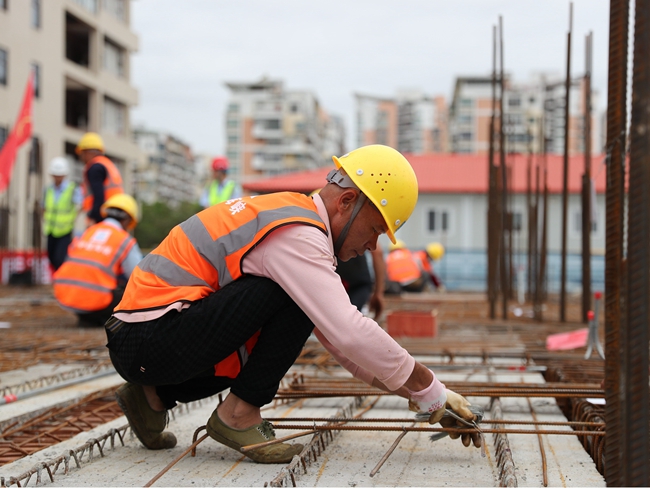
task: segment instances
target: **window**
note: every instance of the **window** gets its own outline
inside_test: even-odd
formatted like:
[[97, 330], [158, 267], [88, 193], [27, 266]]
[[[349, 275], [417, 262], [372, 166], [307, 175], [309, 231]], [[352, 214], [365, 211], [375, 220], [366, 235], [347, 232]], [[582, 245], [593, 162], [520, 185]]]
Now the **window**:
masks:
[[34, 97], [36, 98], [40, 98], [41, 76], [40, 64], [34, 62], [33, 64], [32, 62], [32, 69], [34, 77]]
[[2, 148], [9, 134], [9, 131], [8, 127], [2, 126], [0, 126], [0, 149]]
[[97, 13], [97, 0], [75, 0], [75, 2], [90, 12], [94, 14]]
[[119, 77], [125, 77], [125, 50], [120, 46], [109, 39], [105, 37], [104, 42], [104, 47], [103, 66], [105, 70]]
[[238, 112], [239, 110], [239, 105], [235, 103], [230, 103], [228, 106], [228, 112]]
[[123, 21], [126, 21], [126, 11], [125, 0], [103, 0], [103, 5], [105, 10], [113, 15], [117, 18]]
[[0, 85], [8, 85], [8, 54], [6, 50], [0, 48]]
[[125, 135], [126, 115], [126, 107], [122, 104], [110, 98], [106, 97], [104, 99], [103, 123], [103, 127], [107, 132], [120, 135]]
[[41, 0], [31, 0], [31, 18], [32, 26], [36, 28], [41, 28]]
[[[575, 212], [574, 217], [574, 223], [575, 221], [574, 229], [576, 233], [581, 234], [582, 232], [582, 213], [580, 210], [579, 212]], [[596, 233], [598, 229], [597, 228], [597, 220], [592, 220], [591, 225], [591, 233]]]
[[228, 138], [228, 143], [231, 144], [235, 144], [239, 142], [239, 137], [236, 135], [229, 135]]
[[295, 113], [297, 113], [299, 110], [300, 106], [299, 104], [294, 102], [294, 103], [291, 104], [290, 108], [290, 112]]
[[513, 97], [508, 100], [508, 105], [511, 107], [517, 107], [521, 106], [521, 99], [518, 97]]
[[264, 126], [266, 130], [267, 129], [273, 130], [280, 129], [280, 120], [276, 119], [271, 119], [266, 121], [265, 122]]
[[449, 216], [447, 210], [430, 210], [428, 213], [428, 228], [429, 232], [433, 233], [440, 232], [447, 232], [449, 229]]
[[520, 212], [513, 212], [511, 215], [512, 220], [511, 225], [512, 223], [512, 230], [515, 231], [521, 231], [522, 229], [522, 213]]
[[238, 127], [239, 123], [238, 119], [228, 119], [227, 122], [227, 127], [231, 128], [235, 128]]
[[71, 61], [81, 66], [90, 67], [90, 61], [91, 49], [90, 49], [92, 29], [86, 24], [79, 19], [66, 12], [66, 58]]

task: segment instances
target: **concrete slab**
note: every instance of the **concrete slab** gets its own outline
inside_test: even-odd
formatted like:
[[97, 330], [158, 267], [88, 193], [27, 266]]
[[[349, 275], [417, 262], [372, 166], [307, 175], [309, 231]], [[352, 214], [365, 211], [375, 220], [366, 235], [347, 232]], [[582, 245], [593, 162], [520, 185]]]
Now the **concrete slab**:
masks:
[[[447, 438], [432, 443], [426, 433], [409, 432], [374, 477], [369, 476], [397, 437], [399, 432], [340, 431], [329, 443], [316, 459], [297, 470], [295, 477], [297, 486], [499, 486], [499, 473], [491, 434], [486, 436], [487, 446], [485, 458], [477, 448], [465, 448], [460, 441]], [[91, 462], [84, 456], [80, 470], [72, 462], [70, 472], [65, 476], [61, 466], [52, 484], [43, 470], [43, 484], [49, 486], [143, 486], [164, 469], [191, 444], [194, 431], [205, 423], [219, 400], [214, 398], [176, 409], [168, 427], [178, 436], [179, 443], [175, 448], [162, 451], [150, 451], [142, 447], [134, 436], [127, 433], [124, 446], [104, 447], [105, 457], [100, 457], [97, 449]], [[287, 475], [284, 465], [259, 465], [240, 454], [208, 438], [199, 445], [196, 457], [186, 456], [158, 480], [153, 486], [255, 486], [268, 484]], [[575, 436], [544, 436], [549, 486], [605, 486], [605, 482]], [[40, 463], [48, 461], [126, 424], [123, 417], [91, 431], [0, 468], [0, 474], [8, 484], [10, 476], [17, 477]], [[537, 435], [520, 434], [508, 436], [519, 486], [542, 486], [542, 463]], [[314, 398], [292, 404], [276, 405], [264, 410], [264, 417], [331, 417], [354, 401], [349, 398]], [[365, 417], [408, 418], [414, 415], [407, 410], [406, 399], [386, 396], [380, 398]], [[539, 420], [566, 421], [553, 399], [533, 398], [531, 402]], [[533, 420], [526, 399], [503, 398], [504, 418]], [[487, 380], [489, 370], [481, 372], [474, 364], [464, 371], [438, 372], [442, 381], [471, 380]], [[491, 376], [490, 381], [509, 382], [544, 382], [539, 373], [517, 373]], [[486, 404], [486, 397], [468, 398], [473, 403]], [[279, 437], [294, 432], [278, 428], [275, 434]], [[293, 442], [309, 443], [311, 436], [306, 436]], [[28, 485], [35, 486], [34, 476]], [[367, 397], [367, 402], [377, 397]]]

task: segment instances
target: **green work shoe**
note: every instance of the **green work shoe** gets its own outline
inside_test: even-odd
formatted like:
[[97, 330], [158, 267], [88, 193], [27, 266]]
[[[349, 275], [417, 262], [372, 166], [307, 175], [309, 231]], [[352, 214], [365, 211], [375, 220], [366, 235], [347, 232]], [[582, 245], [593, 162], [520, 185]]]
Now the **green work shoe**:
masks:
[[[265, 442], [276, 439], [274, 431], [271, 423], [264, 419], [262, 423], [243, 430], [239, 430], [228, 427], [221, 421], [215, 409], [207, 423], [206, 428], [207, 432], [211, 438], [241, 453], [241, 447]], [[295, 455], [299, 454], [303, 448], [303, 444], [295, 444], [280, 443], [272, 445], [258, 448], [243, 454], [250, 458], [257, 463], [287, 463], [291, 461]]]
[[118, 404], [124, 413], [133, 431], [144, 446], [153, 450], [172, 448], [176, 445], [177, 441], [175, 435], [170, 432], [163, 432], [167, 423], [167, 411], [157, 412], [150, 407], [145, 395], [143, 388], [139, 385], [127, 382], [116, 390], [116, 399]]

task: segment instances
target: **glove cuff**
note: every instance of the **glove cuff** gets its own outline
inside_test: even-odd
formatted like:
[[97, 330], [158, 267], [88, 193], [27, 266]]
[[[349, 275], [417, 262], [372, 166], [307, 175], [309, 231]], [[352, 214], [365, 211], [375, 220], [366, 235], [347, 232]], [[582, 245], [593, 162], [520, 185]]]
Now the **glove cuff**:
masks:
[[447, 399], [445, 385], [438, 380], [434, 375], [431, 384], [425, 389], [418, 391], [413, 391], [407, 388], [410, 398], [421, 407], [425, 407], [427, 412], [430, 413], [445, 407]]

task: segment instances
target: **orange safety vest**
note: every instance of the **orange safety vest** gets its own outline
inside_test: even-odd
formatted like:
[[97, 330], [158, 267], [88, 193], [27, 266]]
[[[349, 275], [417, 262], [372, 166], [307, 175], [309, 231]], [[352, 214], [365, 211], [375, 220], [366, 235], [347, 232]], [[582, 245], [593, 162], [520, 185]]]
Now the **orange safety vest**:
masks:
[[415, 257], [419, 259], [421, 268], [423, 270], [428, 274], [432, 274], [432, 269], [428, 254], [425, 250], [419, 250], [414, 253]]
[[412, 253], [407, 249], [397, 249], [390, 252], [387, 257], [386, 266], [386, 272], [389, 280], [400, 283], [402, 285], [407, 285], [416, 281], [421, 277], [421, 270]]
[[60, 304], [78, 313], [86, 313], [105, 309], [113, 299], [113, 291], [117, 286], [117, 278], [122, 272], [121, 264], [137, 241], [126, 231], [104, 222], [101, 222], [90, 227], [79, 237], [74, 239], [68, 249], [68, 256], [65, 262], [53, 275], [53, 289], [55, 297]]
[[[315, 204], [311, 198], [298, 193], [283, 192], [235, 199], [209, 207], [173, 228], [167, 237], [137, 265], [128, 282], [122, 300], [115, 308], [115, 312], [134, 312], [164, 308], [176, 302], [193, 302], [204, 298], [229, 283], [242, 277], [243, 260], [269, 233], [286, 225], [301, 224], [315, 226], [327, 235], [326, 226], [318, 214]], [[244, 364], [257, 339], [257, 333], [239, 350], [215, 366], [215, 376], [236, 377]]]
[[89, 167], [96, 163], [102, 164], [107, 169], [107, 175], [104, 181], [104, 195], [105, 201], [114, 195], [124, 193], [122, 177], [118, 169], [111, 160], [104, 156], [98, 155], [88, 162], [84, 170], [82, 191], [83, 189], [83, 201], [82, 206], [83, 210], [87, 212], [91, 210], [93, 206], [93, 196], [87, 176], [87, 172]]

